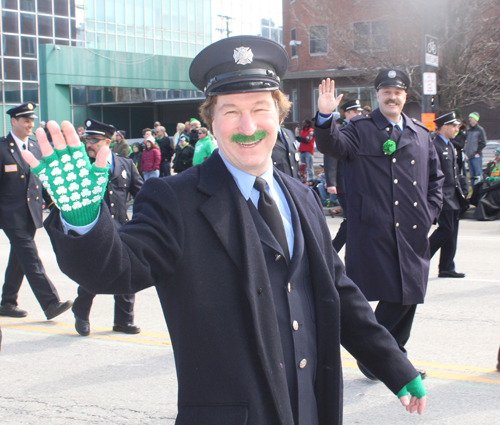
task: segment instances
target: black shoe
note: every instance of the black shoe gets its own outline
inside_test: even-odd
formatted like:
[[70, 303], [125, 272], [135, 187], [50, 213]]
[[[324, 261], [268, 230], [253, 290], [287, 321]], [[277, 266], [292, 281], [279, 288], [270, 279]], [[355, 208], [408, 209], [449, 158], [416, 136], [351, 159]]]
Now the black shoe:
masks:
[[416, 369], [417, 371], [420, 375], [422, 380], [426, 378], [427, 376], [426, 372], [425, 370], [417, 369]]
[[118, 324], [114, 324], [113, 328], [111, 329], [115, 332], [122, 332], [128, 334], [137, 334], [141, 332], [141, 328], [138, 326], [131, 324], [123, 324], [125, 325]]
[[47, 318], [47, 320], [50, 320], [70, 309], [73, 303], [73, 302], [69, 300], [65, 302], [59, 302], [50, 304], [46, 310], [44, 312]]
[[454, 270], [450, 270], [452, 271], [440, 271], [438, 275], [438, 277], [443, 278], [464, 278], [466, 274], [457, 272]]
[[27, 311], [21, 309], [15, 305], [10, 303], [7, 303], [1, 306], [0, 307], [0, 316], [4, 316], [15, 317], [19, 318], [21, 317], [25, 317], [29, 314], [28, 313]]
[[357, 363], [358, 367], [365, 377], [366, 377], [370, 380], [374, 381], [378, 381], [379, 379], [366, 368], [361, 362], [357, 361]]
[[82, 336], [88, 336], [90, 333], [90, 322], [87, 320], [80, 319], [79, 317], [75, 316], [75, 328], [78, 333]]

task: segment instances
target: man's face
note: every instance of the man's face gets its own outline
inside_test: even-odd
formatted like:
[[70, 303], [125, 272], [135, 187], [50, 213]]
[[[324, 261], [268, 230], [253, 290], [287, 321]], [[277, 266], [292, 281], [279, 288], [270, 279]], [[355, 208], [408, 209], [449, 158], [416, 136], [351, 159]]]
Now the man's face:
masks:
[[123, 139], [120, 134], [116, 134], [116, 135], [115, 137], [117, 142], [120, 143]]
[[157, 137], [158, 137], [162, 138], [164, 135], [165, 134], [163, 129], [158, 128], [157, 131]]
[[205, 138], [207, 135], [207, 133], [201, 130], [198, 131], [199, 138], [200, 140]]
[[11, 118], [12, 131], [18, 138], [24, 141], [31, 135], [34, 127], [34, 118], [18, 117], [20, 118]]
[[151, 131], [147, 131], [143, 134], [143, 138], [146, 139], [147, 139], [147, 138], [152, 136], [152, 132]]
[[345, 119], [349, 122], [352, 118], [361, 114], [361, 111], [355, 110], [349, 110], [345, 112]]
[[469, 122], [472, 127], [474, 127], [477, 123], [478, 121], [472, 117], [468, 117]]
[[[217, 101], [214, 107], [213, 133], [218, 143], [219, 148], [226, 160], [232, 165], [240, 170], [258, 177], [265, 172], [270, 164], [271, 153], [277, 137], [277, 133], [280, 123], [276, 104], [270, 92], [253, 92], [251, 93], [242, 93], [217, 96]], [[258, 131], [264, 131], [268, 133], [260, 139], [252, 142], [239, 143], [231, 141], [232, 136], [238, 134], [245, 136], [251, 136]]]
[[459, 125], [453, 124], [448, 124], [443, 126], [440, 132], [440, 134], [448, 140], [454, 138], [459, 129]]
[[377, 91], [376, 96], [379, 106], [380, 110], [385, 117], [390, 119], [394, 122], [395, 120], [399, 121], [401, 113], [403, 109], [407, 96], [406, 91], [402, 89], [394, 87], [382, 87]]
[[111, 141], [109, 140], [111, 139], [99, 138], [95, 138], [100, 140], [99, 141], [99, 142], [93, 144], [88, 142], [86, 137], [82, 139], [84, 140], [82, 140], [85, 145], [88, 156], [95, 159], [98, 151], [104, 146], [109, 146]]
[[185, 125], [185, 131], [188, 132], [192, 129], [191, 128], [190, 122], [186, 122]]

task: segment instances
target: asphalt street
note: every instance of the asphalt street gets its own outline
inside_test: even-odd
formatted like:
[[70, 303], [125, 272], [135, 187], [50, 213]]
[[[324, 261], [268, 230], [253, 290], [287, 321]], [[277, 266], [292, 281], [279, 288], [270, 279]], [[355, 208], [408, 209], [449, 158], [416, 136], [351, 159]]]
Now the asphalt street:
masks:
[[[70, 311], [51, 321], [47, 321], [26, 280], [20, 291], [19, 306], [29, 311], [28, 317], [20, 319], [0, 317], [3, 339], [0, 361], [0, 424], [74, 425], [105, 424], [122, 424], [173, 425], [176, 417], [177, 386], [174, 360], [167, 329], [155, 290], [151, 288], [136, 295], [136, 323], [142, 327], [142, 334], [130, 336], [112, 332], [114, 303], [112, 296], [96, 296], [91, 314], [92, 334], [88, 337], [80, 337], [74, 329], [74, 318]], [[456, 262], [457, 270], [467, 273], [466, 279], [437, 278], [437, 257], [432, 260], [426, 303], [417, 309], [412, 336], [407, 346], [410, 358], [415, 366], [426, 370], [429, 376], [424, 382], [428, 395], [428, 403], [423, 416], [407, 413], [396, 398], [383, 384], [369, 381], [359, 372], [352, 357], [343, 350], [344, 382], [344, 424], [411, 424], [500, 425], [500, 374], [495, 368], [500, 339], [500, 258], [498, 251], [500, 236], [500, 222], [479, 222], [468, 219], [461, 221]], [[36, 240], [44, 264], [62, 299], [73, 299], [76, 295], [76, 284], [60, 272], [46, 232], [42, 229], [37, 233]], [[0, 273], [4, 273], [10, 248], [7, 238], [0, 231]], [[335, 234], [342, 219], [327, 217], [331, 232]]]

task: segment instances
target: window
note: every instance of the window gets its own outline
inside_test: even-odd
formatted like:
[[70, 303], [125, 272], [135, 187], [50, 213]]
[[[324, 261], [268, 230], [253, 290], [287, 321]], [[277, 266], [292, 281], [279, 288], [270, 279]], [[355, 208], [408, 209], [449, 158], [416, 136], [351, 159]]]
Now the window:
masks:
[[53, 36], [52, 27], [52, 18], [53, 17], [49, 16], [38, 15], [38, 28], [39, 36], [44, 36], [51, 37]]
[[317, 26], [311, 26], [309, 31], [310, 45], [310, 54], [314, 55], [315, 54], [326, 54], [328, 50], [327, 36], [328, 34], [327, 25], [319, 25]]
[[375, 52], [388, 50], [389, 42], [389, 30], [390, 26], [387, 21], [368, 21], [364, 22], [359, 22], [353, 23], [353, 30], [354, 50], [361, 52]]
[[292, 119], [294, 122], [298, 122], [298, 94], [297, 90], [293, 90], [292, 93]]
[[[298, 55], [297, 50], [297, 45], [295, 44], [291, 44], [291, 57], [295, 57]], [[296, 29], [292, 29], [291, 32], [291, 41], [295, 41], [297, 40], [296, 35]]]

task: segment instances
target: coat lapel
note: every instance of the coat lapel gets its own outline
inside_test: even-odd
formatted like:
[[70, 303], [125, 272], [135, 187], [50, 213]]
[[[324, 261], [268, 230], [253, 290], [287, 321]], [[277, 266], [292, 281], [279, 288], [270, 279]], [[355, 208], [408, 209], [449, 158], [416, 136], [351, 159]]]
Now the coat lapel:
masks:
[[[11, 134], [10, 132], [7, 137], [6, 141], [8, 144], [8, 149], [12, 156], [14, 161], [18, 164], [19, 168], [25, 172], [26, 174], [29, 170], [29, 167], [27, 163], [22, 159], [21, 153], [18, 147]], [[28, 143], [30, 142], [28, 138]]]

